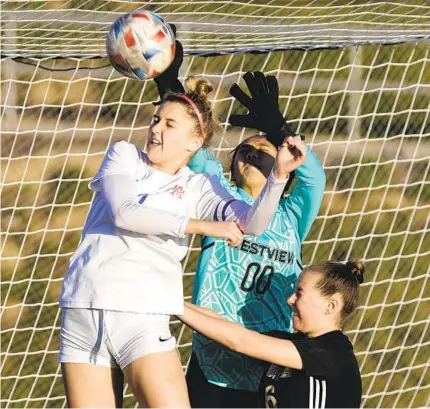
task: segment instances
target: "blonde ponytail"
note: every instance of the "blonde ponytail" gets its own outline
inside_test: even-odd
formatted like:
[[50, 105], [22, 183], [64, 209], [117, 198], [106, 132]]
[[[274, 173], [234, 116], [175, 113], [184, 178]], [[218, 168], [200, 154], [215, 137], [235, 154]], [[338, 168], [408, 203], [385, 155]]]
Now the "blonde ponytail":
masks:
[[190, 76], [185, 80], [185, 84], [188, 89], [190, 93], [194, 93], [198, 95], [199, 97], [203, 99], [207, 99], [209, 94], [214, 90], [213, 86], [210, 81], [204, 78], [192, 76]]

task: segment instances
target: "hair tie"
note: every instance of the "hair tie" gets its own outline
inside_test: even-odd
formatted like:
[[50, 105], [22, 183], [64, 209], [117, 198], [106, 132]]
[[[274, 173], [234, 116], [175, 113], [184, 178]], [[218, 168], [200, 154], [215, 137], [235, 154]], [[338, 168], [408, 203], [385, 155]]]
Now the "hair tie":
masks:
[[184, 100], [190, 104], [197, 116], [201, 130], [203, 138], [204, 139], [206, 139], [206, 137], [203, 125], [203, 119], [201, 114], [196, 105], [192, 100], [191, 98], [184, 94], [180, 93], [174, 95]]
[[361, 275], [360, 270], [354, 267], [350, 270], [354, 278], [357, 282], [360, 285], [363, 281], [364, 280], [360, 279]]

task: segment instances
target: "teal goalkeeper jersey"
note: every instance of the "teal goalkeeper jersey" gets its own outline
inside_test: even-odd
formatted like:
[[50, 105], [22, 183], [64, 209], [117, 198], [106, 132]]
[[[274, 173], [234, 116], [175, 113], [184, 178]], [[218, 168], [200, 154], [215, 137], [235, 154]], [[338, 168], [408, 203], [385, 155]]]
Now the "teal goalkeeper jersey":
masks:
[[[302, 269], [301, 262], [301, 245], [318, 213], [325, 188], [325, 174], [319, 159], [307, 147], [307, 157], [304, 164], [296, 170], [297, 183], [289, 196], [280, 200], [278, 208], [267, 230], [260, 237], [246, 236], [238, 248], [229, 247], [224, 239], [215, 239], [207, 236], [202, 237], [202, 252], [199, 259], [193, 290], [193, 303], [214, 310], [228, 320], [241, 324], [245, 327], [262, 333], [276, 330], [291, 331], [291, 311], [285, 300], [293, 293], [296, 280]], [[203, 373], [209, 382], [225, 387], [251, 391], [257, 391], [267, 365], [263, 362], [232, 351], [194, 332], [193, 339], [193, 349]], [[234, 186], [224, 177], [221, 164], [206, 150], [201, 149], [193, 158], [189, 165], [191, 169], [197, 173], [217, 174], [221, 182], [233, 196], [252, 204], [253, 198], [243, 190]]]

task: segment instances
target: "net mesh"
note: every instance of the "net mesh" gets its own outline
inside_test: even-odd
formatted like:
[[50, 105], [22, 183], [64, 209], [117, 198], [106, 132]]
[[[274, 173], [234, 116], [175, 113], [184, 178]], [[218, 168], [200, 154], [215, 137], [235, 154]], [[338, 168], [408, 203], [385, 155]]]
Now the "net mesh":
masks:
[[[302, 2], [242, 2], [147, 2], [144, 7], [171, 15], [169, 21], [177, 23], [188, 52], [180, 76], [202, 75], [214, 83], [213, 104], [225, 131], [212, 143], [219, 159], [228, 167], [227, 153], [252, 131], [228, 127], [227, 116], [242, 110], [227, 92], [233, 82], [240, 83], [244, 71], [260, 70], [278, 77], [281, 107], [297, 131], [302, 133], [321, 160], [328, 178], [322, 207], [303, 248], [304, 264], [326, 259], [344, 260], [354, 257], [364, 259], [368, 273], [362, 288], [362, 304], [347, 330], [357, 353], [363, 380], [363, 407], [424, 407], [429, 405], [429, 298], [428, 288], [430, 252], [429, 226], [430, 92], [429, 48], [424, 39], [430, 10], [423, 2], [410, 2], [409, 7], [396, 2], [352, 2], [339, 9], [339, 2], [314, 2], [304, 11], [299, 10]], [[120, 77], [103, 58], [103, 39], [109, 23], [119, 14], [143, 6], [137, 2], [69, 1], [6, 2], [2, 22], [2, 59], [1, 142], [2, 151], [1, 220], [2, 271], [1, 294], [1, 407], [65, 407], [65, 399], [57, 360], [60, 318], [58, 298], [69, 258], [77, 246], [92, 196], [86, 185], [97, 170], [106, 150], [115, 141], [124, 139], [142, 146], [154, 108], [151, 102], [158, 99], [153, 81], [138, 82]], [[259, 37], [248, 27], [249, 21], [286, 33], [283, 40], [260, 30], [263, 45], [275, 50], [278, 39], [284, 48], [299, 48], [300, 42], [287, 35], [293, 24], [297, 35], [301, 28], [306, 48], [260, 53], [231, 53], [204, 57], [196, 54], [203, 45], [206, 51], [248, 48], [259, 52]], [[308, 26], [319, 21], [332, 30], [356, 21], [364, 28], [368, 22], [380, 22], [376, 33], [387, 43], [408, 39], [404, 44], [371, 44], [375, 37], [363, 34], [358, 47], [346, 31], [337, 36], [316, 30], [313, 36]], [[200, 242], [196, 237], [183, 263], [185, 298], [191, 295]], [[190, 352], [191, 331], [175, 320], [172, 324], [185, 368]], [[227, 46], [211, 43], [232, 20], [245, 34]], [[137, 403], [127, 389], [124, 405], [131, 408]], [[81, 37], [72, 38], [70, 31], [82, 24]], [[317, 49], [326, 42], [337, 43], [337, 48]], [[58, 11], [69, 17], [58, 20]], [[389, 31], [396, 25], [397, 35]]]
[[[48, 1], [38, 0], [4, 1], [3, 12], [3, 21], [9, 24], [9, 30], [3, 27], [6, 41], [2, 53], [9, 55], [70, 56], [92, 57], [105, 55], [105, 39], [111, 22], [124, 13], [143, 7], [161, 15], [178, 26], [178, 35], [182, 40], [187, 53], [204, 54], [296, 48], [312, 48], [371, 43], [386, 43], [428, 39], [430, 34], [430, 8], [427, 1], [347, 1], [343, 0], [305, 1], [301, 0], [213, 1], [148, 1], [143, 4], [139, 1], [65, 0]], [[16, 34], [9, 33], [12, 28]]]

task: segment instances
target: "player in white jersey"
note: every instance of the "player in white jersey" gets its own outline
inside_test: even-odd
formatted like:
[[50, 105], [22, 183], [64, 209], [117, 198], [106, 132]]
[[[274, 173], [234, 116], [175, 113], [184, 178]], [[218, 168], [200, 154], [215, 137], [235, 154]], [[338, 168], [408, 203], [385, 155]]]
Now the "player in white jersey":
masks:
[[180, 360], [175, 350], [175, 340], [169, 332], [169, 315], [183, 314], [182, 259], [186, 254], [192, 233], [226, 239], [231, 246], [238, 246], [244, 234], [259, 235], [265, 230], [273, 215], [290, 173], [304, 162], [307, 151], [294, 138], [287, 138], [278, 151], [274, 167], [261, 194], [252, 206], [231, 196], [215, 177], [193, 173], [186, 165], [191, 157], [203, 146], [207, 146], [213, 132], [213, 116], [207, 97], [212, 88], [205, 79], [191, 83], [189, 93], [170, 93], [164, 97], [149, 128], [145, 153], [136, 146], [125, 142], [116, 143], [110, 148], [89, 187], [95, 194], [85, 225], [80, 243], [71, 260], [63, 285], [59, 306], [63, 309], [59, 353], [68, 404], [72, 407], [89, 406], [122, 406], [123, 380], [128, 383], [140, 405], [152, 407], [188, 407], [189, 402], [185, 380]]

